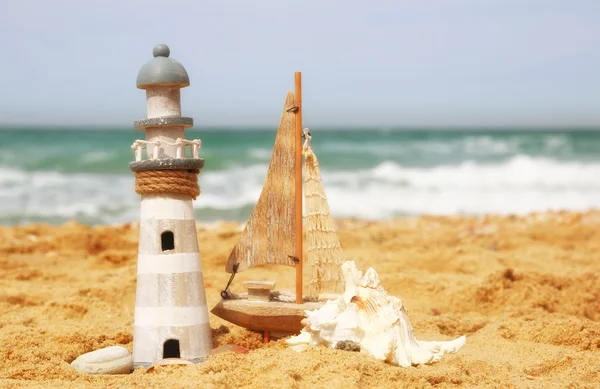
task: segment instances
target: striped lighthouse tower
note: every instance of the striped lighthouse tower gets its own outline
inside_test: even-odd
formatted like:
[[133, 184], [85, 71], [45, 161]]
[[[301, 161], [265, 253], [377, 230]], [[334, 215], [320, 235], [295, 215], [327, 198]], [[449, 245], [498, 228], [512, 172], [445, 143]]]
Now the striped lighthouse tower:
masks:
[[169, 57], [170, 51], [166, 45], [157, 45], [153, 51], [154, 58], [141, 67], [137, 77], [137, 88], [146, 90], [147, 108], [147, 118], [135, 122], [135, 129], [145, 131], [145, 140], [136, 140], [131, 147], [135, 153], [135, 161], [130, 163], [130, 168], [136, 175], [135, 191], [141, 196], [136, 301], [134, 319], [133, 355], [134, 367], [147, 366], [162, 358], [180, 358], [197, 363], [203, 361], [209, 354], [212, 348], [212, 340], [192, 202], [199, 194], [197, 178], [205, 160], [198, 158], [200, 140], [185, 140], [184, 130], [194, 125], [192, 118], [181, 117], [180, 89], [190, 85], [188, 74], [180, 63]]

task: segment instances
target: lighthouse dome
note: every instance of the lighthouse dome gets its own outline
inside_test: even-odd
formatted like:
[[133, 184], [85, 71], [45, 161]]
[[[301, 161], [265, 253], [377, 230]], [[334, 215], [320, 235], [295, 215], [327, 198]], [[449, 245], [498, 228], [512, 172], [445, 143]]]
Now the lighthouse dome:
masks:
[[170, 53], [169, 47], [164, 44], [154, 46], [153, 53], [154, 58], [142, 66], [138, 73], [136, 83], [138, 89], [146, 89], [152, 86], [176, 86], [182, 88], [190, 85], [189, 77], [184, 67], [177, 61], [169, 57]]

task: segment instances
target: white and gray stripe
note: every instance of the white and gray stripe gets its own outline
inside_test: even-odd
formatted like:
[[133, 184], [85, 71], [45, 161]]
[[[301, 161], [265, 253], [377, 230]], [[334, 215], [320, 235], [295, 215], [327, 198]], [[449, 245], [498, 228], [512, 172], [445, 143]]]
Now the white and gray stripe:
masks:
[[159, 327], [163, 326], [178, 327], [189, 327], [208, 323], [208, 312], [197, 307], [136, 307], [134, 320], [135, 326], [154, 326]]
[[187, 220], [191, 220], [195, 221], [195, 219], [192, 201], [189, 196], [180, 194], [172, 194], [168, 197], [161, 195], [151, 194], [142, 195], [142, 199], [140, 213], [140, 221], [154, 219]]
[[147, 307], [154, 307], [158, 308], [167, 307], [191, 307], [206, 306], [206, 299], [205, 295], [203, 277], [201, 272], [190, 272], [186, 273], [162, 274], [152, 274], [148, 273], [138, 275], [138, 286], [136, 296], [136, 308]]
[[165, 255], [145, 254], [138, 254], [138, 267], [137, 271], [138, 275], [143, 274], [170, 274], [192, 272], [201, 272], [202, 270], [201, 261], [198, 252], [188, 252], [184, 253], [177, 253]]
[[[177, 253], [198, 253], [198, 244], [196, 232], [196, 225], [194, 220], [147, 219], [142, 219], [140, 222], [139, 247], [139, 254], [156, 254], [165, 255]], [[174, 250], [163, 251], [161, 243], [161, 234], [167, 231], [172, 232], [174, 237]]]
[[[209, 322], [207, 305], [192, 202], [187, 196], [163, 196], [143, 195], [142, 199], [138, 256], [136, 303], [134, 318], [134, 350], [133, 357], [135, 365], [146, 365], [163, 358], [163, 345], [166, 340], [175, 339], [179, 341], [180, 355], [183, 359], [200, 361], [208, 356], [212, 347], [212, 334]], [[174, 249], [162, 251], [161, 234], [166, 231], [172, 231], [174, 240]]]

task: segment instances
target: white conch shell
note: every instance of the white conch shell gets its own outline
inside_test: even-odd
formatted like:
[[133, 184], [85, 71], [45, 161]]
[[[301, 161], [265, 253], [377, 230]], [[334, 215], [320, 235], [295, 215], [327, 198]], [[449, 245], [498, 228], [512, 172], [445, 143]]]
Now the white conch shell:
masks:
[[437, 362], [446, 354], [458, 351], [466, 342], [465, 335], [450, 341], [420, 341], [415, 339], [409, 319], [400, 299], [389, 295], [379, 284], [379, 277], [374, 269], [369, 268], [363, 277], [353, 261], [348, 261], [342, 264], [342, 270], [345, 280], [345, 293], [337, 299], [327, 301], [324, 306], [317, 310], [305, 312], [307, 316], [303, 321], [304, 327], [299, 335], [290, 337], [286, 342], [293, 349], [300, 352], [311, 346], [322, 344], [333, 348], [341, 341], [351, 341], [360, 345], [361, 351], [381, 360], [404, 367]]

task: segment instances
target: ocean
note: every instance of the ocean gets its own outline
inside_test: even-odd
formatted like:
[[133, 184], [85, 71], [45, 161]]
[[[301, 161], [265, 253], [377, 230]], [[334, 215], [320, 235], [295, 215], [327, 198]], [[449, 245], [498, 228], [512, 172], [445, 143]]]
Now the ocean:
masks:
[[[485, 130], [387, 130], [367, 129], [339, 130], [311, 128], [313, 148], [319, 159], [325, 189], [334, 217], [354, 217], [368, 219], [383, 219], [424, 214], [446, 215], [521, 214], [535, 211], [562, 210], [581, 211], [600, 207], [600, 131], [550, 130]], [[77, 128], [68, 129], [46, 128], [0, 129], [0, 225], [14, 225], [38, 222], [60, 224], [70, 220], [93, 225], [136, 221], [139, 215], [139, 196], [134, 191], [134, 177], [127, 164], [135, 158], [130, 146], [135, 139], [144, 139], [144, 132], [126, 128], [121, 129]], [[202, 139], [201, 157], [205, 159], [205, 166], [199, 177], [201, 194], [194, 203], [197, 220], [204, 222], [220, 220], [246, 221], [262, 190], [276, 129], [193, 129], [186, 130], [186, 139]]]

